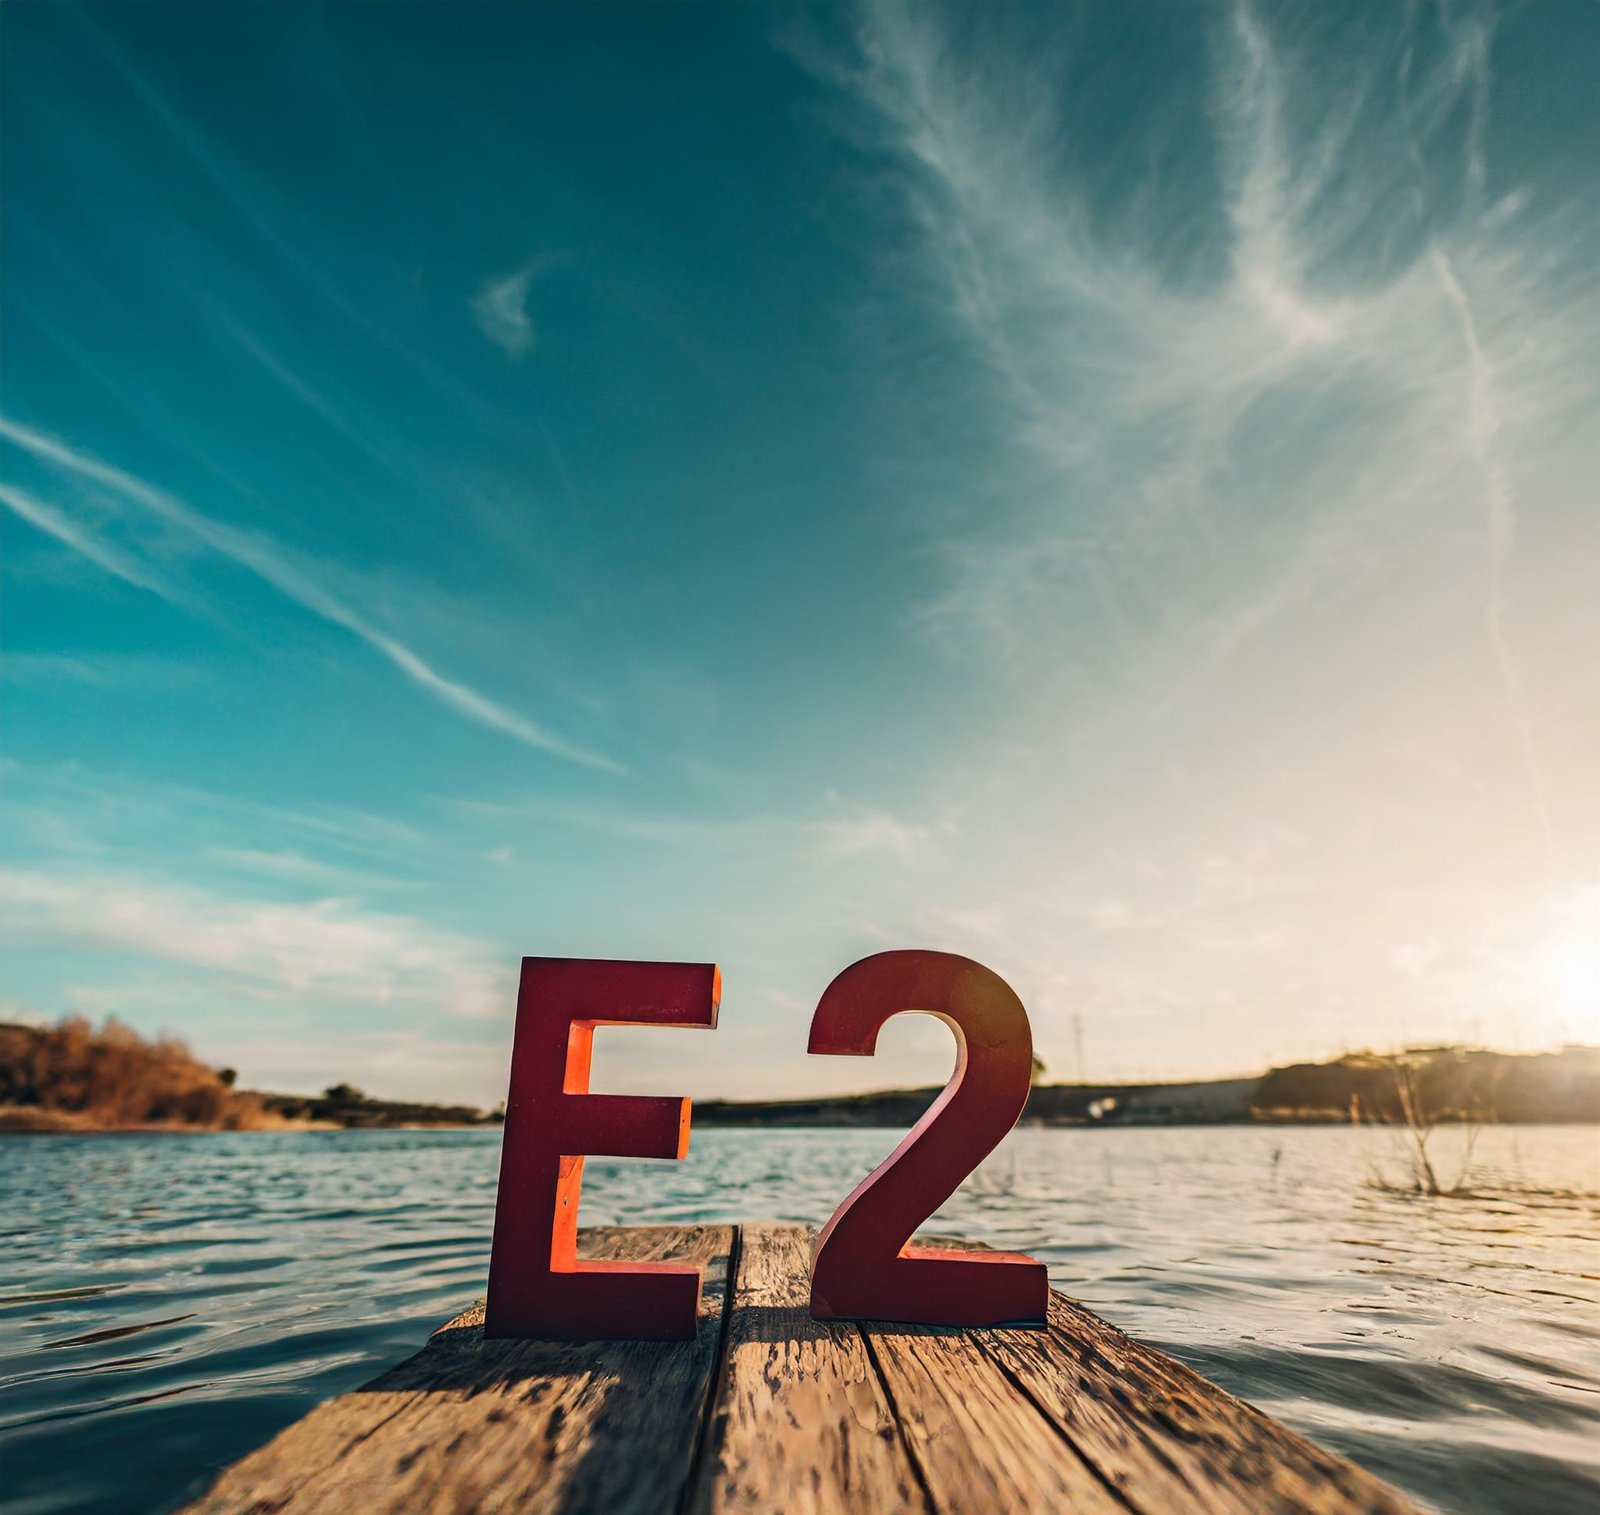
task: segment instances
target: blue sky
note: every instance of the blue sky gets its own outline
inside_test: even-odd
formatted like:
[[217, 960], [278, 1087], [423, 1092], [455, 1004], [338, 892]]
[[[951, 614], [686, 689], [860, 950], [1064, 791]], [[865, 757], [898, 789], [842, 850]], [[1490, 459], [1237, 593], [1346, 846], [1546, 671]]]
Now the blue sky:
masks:
[[971, 953], [1014, 983], [1053, 1073], [1101, 1078], [1220, 1074], [1353, 1046], [1464, 1037], [1529, 1048], [1600, 1036], [1600, 545], [1597, 8], [1108, 4], [1066, 8], [13, 4], [5, 9], [0, 675], [0, 1004], [8, 1014], [115, 1013], [274, 1088], [351, 1080], [390, 1094], [499, 1098], [521, 953], [716, 959], [726, 984], [717, 1033], [611, 1032], [596, 1082], [705, 1095], [795, 1093], [944, 1076], [949, 1035], [920, 1017], [893, 1026], [874, 1065], [804, 1055], [809, 1012], [831, 975], [867, 951], [918, 944]]

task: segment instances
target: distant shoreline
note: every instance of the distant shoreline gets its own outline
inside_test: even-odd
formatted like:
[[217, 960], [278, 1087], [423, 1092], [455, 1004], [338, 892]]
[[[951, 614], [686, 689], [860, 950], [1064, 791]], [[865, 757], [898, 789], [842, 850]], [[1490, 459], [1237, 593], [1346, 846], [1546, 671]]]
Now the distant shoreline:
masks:
[[422, 1131], [491, 1129], [498, 1122], [449, 1121], [351, 1125], [330, 1121], [296, 1121], [235, 1127], [176, 1122], [123, 1124], [84, 1122], [61, 1122], [52, 1118], [59, 1112], [18, 1110], [0, 1107], [0, 1136], [138, 1136], [153, 1135], [192, 1136], [228, 1134], [336, 1133], [355, 1130]]
[[[1396, 1055], [1357, 1053], [1330, 1062], [1289, 1065], [1249, 1077], [1176, 1083], [1036, 1084], [1030, 1092], [1021, 1125], [1056, 1127], [1261, 1125], [1406, 1124], [1396, 1077], [1399, 1067], [1416, 1069], [1429, 1123], [1600, 1124], [1600, 1048], [1570, 1047], [1554, 1053], [1521, 1055], [1458, 1047], [1428, 1047]], [[936, 1086], [802, 1100], [696, 1102], [693, 1118], [698, 1125], [782, 1129], [823, 1127], [910, 1128], [940, 1093]]]
[[246, 1125], [228, 1125], [187, 1121], [100, 1121], [78, 1113], [39, 1107], [0, 1106], [0, 1136], [93, 1135], [190, 1135], [246, 1133], [327, 1132], [368, 1129], [422, 1131], [483, 1129], [499, 1125], [499, 1121], [486, 1117], [473, 1120], [452, 1119], [360, 1120], [263, 1118]]
[[[287, 1122], [278, 1126], [260, 1126], [232, 1129], [182, 1124], [106, 1125], [9, 1124], [0, 1119], [0, 1141], [7, 1137], [121, 1137], [166, 1136], [187, 1138], [220, 1135], [269, 1135], [340, 1134], [354, 1132], [434, 1132], [481, 1131], [494, 1128], [488, 1123], [446, 1122], [351, 1126], [327, 1122]], [[1350, 1126], [1349, 1119], [1332, 1116], [1288, 1116], [1221, 1120], [1065, 1121], [1023, 1120], [1016, 1129], [1105, 1131], [1151, 1129], [1333, 1129]], [[722, 1118], [703, 1123], [709, 1128], [782, 1132], [814, 1130], [903, 1130], [898, 1123], [874, 1120], [773, 1122]], [[1500, 1120], [1489, 1122], [1499, 1128], [1543, 1128], [1555, 1126], [1600, 1126], [1599, 1113], [1556, 1120]], [[1358, 1123], [1376, 1129], [1405, 1126], [1403, 1121], [1375, 1120]], [[1465, 1124], [1462, 1120], [1445, 1119], [1440, 1125]]]
[[[1424, 1124], [1583, 1124], [1600, 1122], [1600, 1047], [1571, 1046], [1551, 1053], [1515, 1054], [1455, 1046], [1429, 1046], [1392, 1053], [1355, 1052], [1328, 1062], [1294, 1064], [1243, 1077], [1185, 1082], [1034, 1084], [1020, 1123], [1047, 1127], [1406, 1124], [1408, 1099]], [[234, 1071], [203, 1065], [180, 1042], [149, 1042], [113, 1020], [97, 1031], [84, 1020], [69, 1019], [52, 1028], [0, 1023], [0, 1134], [152, 1134], [230, 1131], [438, 1130], [491, 1128], [503, 1122], [503, 1110], [376, 1098], [349, 1084], [336, 1084], [313, 1096], [234, 1088]], [[851, 1128], [910, 1129], [938, 1097], [938, 1086], [805, 1099], [696, 1101], [695, 1125], [766, 1129]]]

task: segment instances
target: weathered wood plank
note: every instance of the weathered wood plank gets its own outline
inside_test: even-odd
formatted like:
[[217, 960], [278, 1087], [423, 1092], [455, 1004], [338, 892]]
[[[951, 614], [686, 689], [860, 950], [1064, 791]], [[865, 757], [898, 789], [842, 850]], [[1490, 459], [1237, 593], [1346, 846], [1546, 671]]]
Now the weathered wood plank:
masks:
[[741, 1227], [722, 1375], [691, 1508], [698, 1515], [831, 1515], [847, 1509], [894, 1515], [928, 1510], [927, 1500], [897, 1428], [885, 1391], [855, 1325], [814, 1321], [809, 1314], [810, 1234], [798, 1227], [748, 1223]]
[[1084, 1308], [1053, 1291], [1048, 1333], [994, 1332], [981, 1338], [981, 1346], [1058, 1422], [1081, 1455], [1137, 1509], [1150, 1515], [1286, 1515], [1357, 1510], [1397, 1515], [1416, 1508], [1390, 1488], [1346, 1460], [1311, 1443], [1174, 1360], [1130, 1338]]
[[421, 1353], [357, 1392], [332, 1401], [226, 1472], [192, 1511], [260, 1515], [275, 1511], [575, 1511], [814, 1515], [840, 1510], [946, 1515], [1036, 1512], [1133, 1515], [1414, 1515], [1413, 1507], [1383, 1484], [1055, 1294], [1047, 1332], [813, 1322], [808, 1310], [811, 1233], [800, 1226], [750, 1225], [740, 1228], [651, 1228], [585, 1233], [587, 1256], [689, 1259], [709, 1264], [699, 1337], [694, 1343], [484, 1342], [479, 1307], [444, 1326]]
[[981, 1337], [1022, 1333], [999, 1330], [976, 1332], [949, 1328], [867, 1324], [862, 1329], [890, 1396], [902, 1432], [937, 1511], [944, 1515], [1054, 1515], [1065, 1510], [1080, 1515], [1128, 1515], [1128, 1504], [1108, 1488], [1035, 1403], [1018, 1393], [999, 1365], [978, 1345]]
[[438, 1331], [423, 1351], [362, 1390], [331, 1400], [231, 1469], [190, 1510], [209, 1514], [264, 1515], [270, 1511], [436, 1511], [561, 1510], [647, 1515], [675, 1507], [688, 1480], [722, 1332], [727, 1259], [734, 1235], [729, 1227], [656, 1227], [585, 1233], [584, 1253], [596, 1257], [694, 1261], [706, 1266], [699, 1335], [693, 1343], [483, 1341], [481, 1304]]

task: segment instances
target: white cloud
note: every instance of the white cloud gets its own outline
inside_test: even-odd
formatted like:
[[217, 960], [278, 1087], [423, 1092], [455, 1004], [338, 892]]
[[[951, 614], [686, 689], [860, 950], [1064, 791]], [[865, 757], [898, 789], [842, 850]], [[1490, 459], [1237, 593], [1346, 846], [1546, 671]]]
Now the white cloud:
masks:
[[485, 281], [470, 301], [471, 311], [481, 331], [487, 339], [504, 350], [511, 360], [520, 360], [532, 350], [536, 338], [527, 306], [532, 282], [541, 265], [535, 261], [507, 276]]
[[290, 902], [238, 897], [128, 872], [0, 869], [1, 934], [15, 944], [63, 943], [83, 952], [117, 954], [212, 972], [237, 981], [244, 990], [282, 999], [315, 997], [352, 1005], [401, 1004], [476, 1018], [507, 1016], [512, 1008], [510, 968], [488, 944], [434, 927], [416, 917], [365, 908], [353, 900], [336, 897]]
[[924, 848], [932, 835], [927, 827], [903, 821], [885, 812], [868, 812], [856, 816], [818, 821], [810, 826], [819, 856], [831, 859], [879, 856], [902, 860], [911, 858]]

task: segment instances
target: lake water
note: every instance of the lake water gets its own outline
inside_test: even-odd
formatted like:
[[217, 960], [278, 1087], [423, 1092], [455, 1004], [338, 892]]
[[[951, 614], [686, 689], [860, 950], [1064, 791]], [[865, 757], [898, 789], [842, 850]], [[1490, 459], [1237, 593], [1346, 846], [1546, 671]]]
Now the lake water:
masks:
[[[1383, 1192], [1368, 1183], [1372, 1168], [1402, 1169], [1395, 1133], [1311, 1128], [1019, 1130], [935, 1219], [936, 1228], [1041, 1256], [1058, 1288], [1444, 1512], [1600, 1511], [1600, 1128], [1491, 1128], [1474, 1154], [1480, 1198], [1428, 1199]], [[483, 1291], [498, 1159], [498, 1132], [339, 1132], [188, 1136], [0, 1137], [0, 1510], [19, 1512], [165, 1510], [197, 1492], [214, 1472], [310, 1409], [419, 1348], [429, 1330]], [[590, 1160], [583, 1208], [588, 1223], [773, 1219], [819, 1222], [897, 1138], [888, 1131], [701, 1131], [684, 1164]], [[1454, 1173], [1458, 1132], [1439, 1133], [1442, 1173]]]

